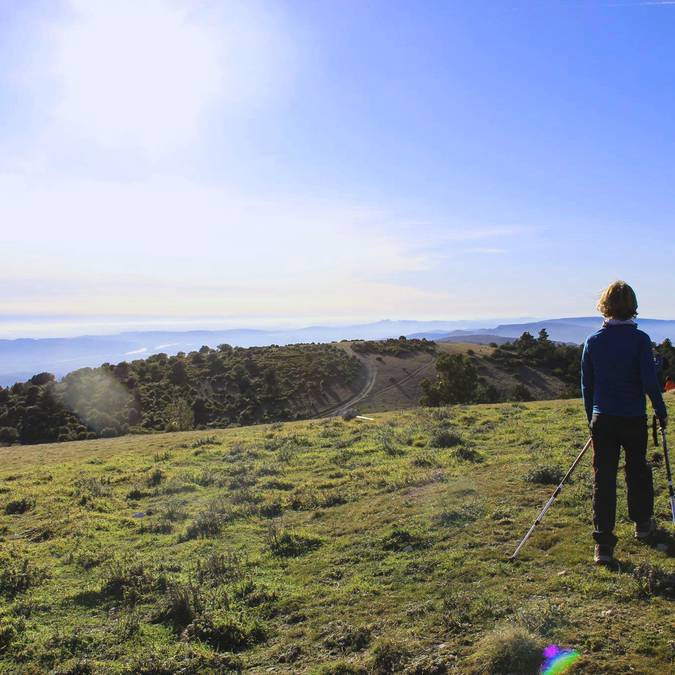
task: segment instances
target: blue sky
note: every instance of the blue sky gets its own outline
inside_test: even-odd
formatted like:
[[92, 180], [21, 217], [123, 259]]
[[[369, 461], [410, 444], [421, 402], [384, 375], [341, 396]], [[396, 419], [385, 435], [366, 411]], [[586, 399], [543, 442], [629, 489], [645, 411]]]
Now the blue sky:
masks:
[[675, 202], [675, 4], [671, 2], [558, 1], [330, 2], [219, 2], [70, 0], [43, 2], [0, 0], [0, 246], [2, 250], [0, 316], [51, 316], [152, 318], [173, 317], [199, 325], [207, 317], [242, 325], [412, 318], [439, 319], [592, 314], [597, 293], [613, 278], [625, 278], [637, 288], [643, 315], [675, 318], [673, 221]]

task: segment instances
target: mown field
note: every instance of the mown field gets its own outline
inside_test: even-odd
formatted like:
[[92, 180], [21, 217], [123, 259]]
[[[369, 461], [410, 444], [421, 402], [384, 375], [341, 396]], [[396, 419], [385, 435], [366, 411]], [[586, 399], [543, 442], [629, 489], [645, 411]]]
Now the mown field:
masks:
[[571, 462], [587, 433], [579, 401], [563, 401], [452, 407], [377, 414], [374, 421], [331, 419], [209, 431], [184, 432], [0, 449], [0, 673], [340, 673], [460, 673], [537, 672], [532, 656], [552, 642], [581, 653], [572, 673], [672, 673], [675, 653], [674, 574], [675, 539], [669, 517], [660, 451], [653, 449], [661, 550], [634, 541], [620, 479], [618, 571], [594, 568], [591, 562], [590, 455], [514, 564], [506, 561], [554, 487], [537, 481], [554, 480]]

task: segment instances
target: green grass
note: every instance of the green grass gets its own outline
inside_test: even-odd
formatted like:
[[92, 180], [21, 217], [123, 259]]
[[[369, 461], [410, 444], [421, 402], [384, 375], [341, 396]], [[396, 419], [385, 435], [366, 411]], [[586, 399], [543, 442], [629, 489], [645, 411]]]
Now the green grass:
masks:
[[633, 540], [621, 477], [619, 483], [617, 573], [591, 566], [590, 453], [513, 565], [505, 561], [552, 492], [552, 486], [531, 481], [532, 467], [568, 467], [585, 439], [586, 429], [579, 401], [564, 401], [422, 409], [376, 415], [375, 422], [332, 419], [203, 432], [190, 432], [0, 449], [0, 673], [202, 673], [230, 671], [304, 673], [477, 673], [532, 662], [528, 649], [552, 642], [581, 652], [573, 673], [664, 673], [673, 670], [673, 538], [662, 465], [655, 470], [657, 517], [670, 551], [657, 551]]

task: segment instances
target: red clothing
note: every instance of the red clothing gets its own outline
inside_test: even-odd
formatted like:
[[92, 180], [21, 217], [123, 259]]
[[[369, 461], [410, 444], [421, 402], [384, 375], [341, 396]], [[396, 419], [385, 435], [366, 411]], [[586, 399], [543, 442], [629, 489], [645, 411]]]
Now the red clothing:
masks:
[[667, 392], [675, 390], [675, 382], [672, 380], [668, 379], [665, 384], [664, 391]]

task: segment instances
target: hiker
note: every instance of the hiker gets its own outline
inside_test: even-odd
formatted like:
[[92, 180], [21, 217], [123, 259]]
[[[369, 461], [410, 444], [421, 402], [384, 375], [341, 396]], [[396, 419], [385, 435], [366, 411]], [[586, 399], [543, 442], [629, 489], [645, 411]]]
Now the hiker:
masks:
[[664, 390], [666, 392], [672, 391], [675, 390], [675, 381], [672, 380], [671, 376], [667, 376], [665, 381]]
[[584, 405], [592, 433], [594, 482], [593, 490], [594, 560], [597, 564], [612, 564], [617, 539], [614, 532], [616, 509], [616, 477], [621, 446], [625, 453], [625, 474], [629, 516], [635, 524], [635, 538], [648, 541], [656, 528], [653, 513], [654, 496], [651, 469], [646, 460], [648, 437], [645, 394], [649, 396], [662, 427], [666, 427], [667, 413], [656, 373], [651, 340], [647, 334], [639, 330], [635, 321], [638, 305], [634, 290], [623, 281], [615, 281], [602, 293], [597, 307], [605, 319], [602, 328], [587, 338], [582, 351], [581, 382]]

